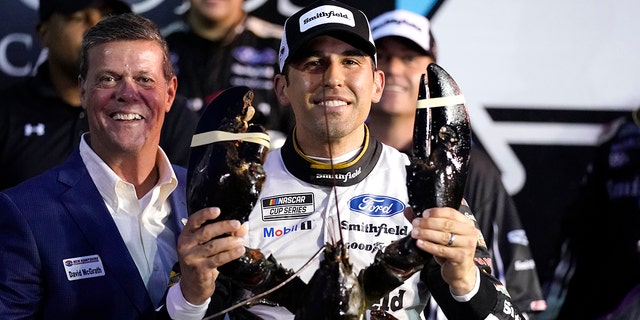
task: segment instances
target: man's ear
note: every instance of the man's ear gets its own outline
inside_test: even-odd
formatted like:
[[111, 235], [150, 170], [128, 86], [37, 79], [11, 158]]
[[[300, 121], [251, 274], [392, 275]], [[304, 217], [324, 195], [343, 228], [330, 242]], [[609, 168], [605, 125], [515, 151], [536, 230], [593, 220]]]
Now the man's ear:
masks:
[[46, 38], [48, 34], [49, 30], [49, 24], [48, 20], [43, 22], [39, 22], [36, 26], [36, 33], [38, 37], [40, 43], [42, 47], [47, 47]]
[[166, 112], [169, 112], [172, 106], [176, 96], [177, 92], [178, 81], [176, 76], [174, 76], [168, 81], [167, 90], [167, 101]]
[[286, 78], [283, 74], [277, 74], [274, 79], [274, 89], [276, 93], [276, 96], [279, 102], [282, 106], [290, 106], [290, 101], [288, 97], [285, 92], [285, 88], [288, 86]]
[[375, 70], [374, 72], [372, 102], [375, 103], [379, 102], [381, 98], [385, 84], [385, 76], [383, 71], [379, 70]]

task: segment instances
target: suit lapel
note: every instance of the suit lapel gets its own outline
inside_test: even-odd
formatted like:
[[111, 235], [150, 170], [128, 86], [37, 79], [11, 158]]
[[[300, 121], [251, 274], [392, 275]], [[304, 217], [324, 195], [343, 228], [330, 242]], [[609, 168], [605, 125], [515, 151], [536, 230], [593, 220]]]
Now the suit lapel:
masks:
[[66, 204], [69, 213], [75, 221], [89, 244], [94, 248], [101, 259], [107, 274], [118, 282], [123, 291], [131, 300], [141, 313], [153, 309], [152, 303], [134, 262], [116, 226], [88, 172], [76, 148], [74, 153], [61, 169], [58, 177], [58, 181], [68, 186], [67, 191], [61, 194], [61, 201]]
[[184, 225], [182, 218], [187, 218], [188, 215], [186, 211], [187, 206], [186, 203], [186, 172], [184, 168], [178, 167], [174, 165], [173, 168], [177, 178], [178, 178], [178, 185], [175, 191], [171, 193], [169, 199], [171, 204], [172, 212], [171, 217], [176, 228], [174, 232], [176, 236], [176, 242], [177, 244], [177, 239], [180, 233], [183, 229]]

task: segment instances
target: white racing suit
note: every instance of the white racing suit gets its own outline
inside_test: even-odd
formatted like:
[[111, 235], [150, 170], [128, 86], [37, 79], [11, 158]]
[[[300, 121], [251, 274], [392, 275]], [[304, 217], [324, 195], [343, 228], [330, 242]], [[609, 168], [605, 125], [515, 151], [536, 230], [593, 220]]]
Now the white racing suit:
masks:
[[[260, 249], [265, 256], [272, 256], [287, 269], [298, 270], [326, 243], [336, 243], [341, 235], [349, 250], [349, 258], [357, 273], [372, 263], [376, 252], [383, 249], [392, 242], [408, 235], [412, 227], [402, 212], [408, 205], [405, 167], [409, 164], [408, 156], [398, 151], [373, 140], [367, 135], [362, 151], [353, 161], [334, 165], [335, 180], [329, 165], [315, 161], [301, 154], [292, 139], [288, 139], [283, 147], [270, 153], [264, 166], [267, 178], [261, 194], [248, 220], [247, 246]], [[422, 311], [430, 296], [434, 296], [450, 319], [520, 319], [520, 314], [512, 304], [505, 288], [490, 273], [490, 259], [480, 232], [478, 232], [478, 247], [475, 261], [481, 269], [480, 291], [468, 302], [456, 302], [450, 293], [448, 286], [441, 278], [439, 266], [433, 261], [370, 308], [386, 311], [399, 319], [423, 319]], [[283, 307], [257, 304], [247, 309], [263, 319], [293, 319], [294, 315]], [[299, 275], [303, 281], [308, 282], [320, 264], [317, 260]], [[475, 220], [465, 205], [458, 209]]]

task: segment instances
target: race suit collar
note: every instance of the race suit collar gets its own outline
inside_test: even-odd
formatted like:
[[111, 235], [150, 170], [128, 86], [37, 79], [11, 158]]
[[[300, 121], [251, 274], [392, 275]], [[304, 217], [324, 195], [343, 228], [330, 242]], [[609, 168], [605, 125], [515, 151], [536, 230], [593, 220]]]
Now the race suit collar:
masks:
[[382, 144], [370, 136], [368, 128], [365, 124], [365, 138], [363, 147], [359, 154], [351, 161], [334, 164], [332, 169], [330, 164], [317, 161], [305, 155], [298, 146], [295, 140], [295, 129], [289, 135], [281, 149], [282, 157], [285, 166], [290, 173], [300, 180], [313, 184], [323, 186], [350, 186], [358, 183], [368, 176], [375, 166], [380, 156], [382, 149]]

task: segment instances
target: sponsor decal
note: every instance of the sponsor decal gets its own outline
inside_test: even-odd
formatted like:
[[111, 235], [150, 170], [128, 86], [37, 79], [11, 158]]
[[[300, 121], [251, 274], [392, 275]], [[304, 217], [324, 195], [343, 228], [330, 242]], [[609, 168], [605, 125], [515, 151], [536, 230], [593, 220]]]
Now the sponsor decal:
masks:
[[245, 65], [238, 63], [233, 63], [230, 68], [233, 73], [237, 75], [255, 78], [261, 78], [268, 79], [272, 78], [275, 73], [274, 67], [270, 66], [257, 66]]
[[404, 211], [405, 207], [404, 203], [398, 199], [386, 196], [376, 195], [364, 194], [351, 198], [349, 201], [349, 208], [353, 211], [365, 214], [366, 215], [374, 217], [389, 217]]
[[300, 32], [302, 33], [313, 27], [329, 23], [334, 23], [343, 24], [351, 27], [355, 27], [355, 21], [352, 12], [344, 8], [330, 5], [324, 5], [312, 10], [301, 16], [299, 20]]
[[381, 299], [379, 304], [372, 305], [371, 310], [382, 310], [386, 312], [388, 311], [393, 312], [400, 310], [404, 308], [403, 300], [406, 290], [400, 290], [392, 292]]
[[87, 256], [63, 259], [63, 263], [65, 270], [66, 275], [68, 280], [71, 281], [102, 276], [106, 274], [99, 255], [90, 255]]
[[296, 225], [281, 228], [267, 227], [263, 228], [263, 238], [272, 238], [279, 237], [295, 232], [303, 230], [312, 230], [312, 221], [306, 221]]
[[[277, 52], [272, 48], [265, 48], [261, 50], [248, 46], [241, 46], [234, 49], [232, 54], [235, 59], [245, 64], [251, 65], [255, 65], [266, 64], [270, 65], [274, 64], [277, 60]], [[273, 70], [273, 67], [270, 68]]]
[[280, 195], [273, 197], [264, 198], [260, 200], [263, 221], [291, 220], [294, 219], [306, 218], [314, 212], [315, 208], [313, 193], [298, 193], [296, 194], [292, 194]]
[[504, 301], [503, 308], [503, 313], [508, 315], [512, 318], [516, 319], [520, 319], [520, 317], [516, 312], [513, 305], [508, 301]]
[[517, 229], [517, 230], [510, 231], [507, 235], [507, 240], [508, 238], [509, 243], [522, 245], [523, 246], [528, 246], [529, 244], [528, 238], [527, 238], [525, 230], [521, 229]]
[[362, 167], [359, 167], [354, 170], [349, 172], [343, 173], [337, 173], [333, 174], [329, 173], [316, 173], [315, 178], [317, 180], [342, 181], [341, 182], [345, 183], [350, 180], [357, 178], [362, 172]]
[[349, 242], [344, 246], [348, 249], [364, 251], [374, 253], [379, 250], [383, 250], [384, 246], [383, 242], [379, 242], [371, 243], [372, 244], [367, 243]]
[[483, 258], [475, 257], [474, 260], [476, 264], [483, 266], [487, 266], [491, 267], [492, 265], [492, 259], [490, 258]]
[[609, 195], [609, 199], [614, 200], [618, 199], [633, 198], [637, 198], [640, 194], [640, 177], [636, 176], [629, 180], [621, 180], [617, 181], [610, 179], [606, 180], [606, 185], [607, 191]]
[[378, 225], [371, 223], [350, 224], [348, 221], [341, 221], [341, 229], [343, 230], [374, 234], [377, 238], [382, 234], [401, 235], [403, 236], [408, 234], [408, 226], [390, 226], [384, 223]]
[[45, 133], [45, 125], [42, 123], [37, 123], [36, 125], [30, 124], [25, 124], [24, 129], [24, 135], [27, 136], [35, 135], [39, 136], [43, 136]]
[[516, 260], [514, 263], [514, 267], [516, 271], [520, 271], [531, 270], [535, 269], [535, 261], [532, 259], [529, 259], [525, 260]]

